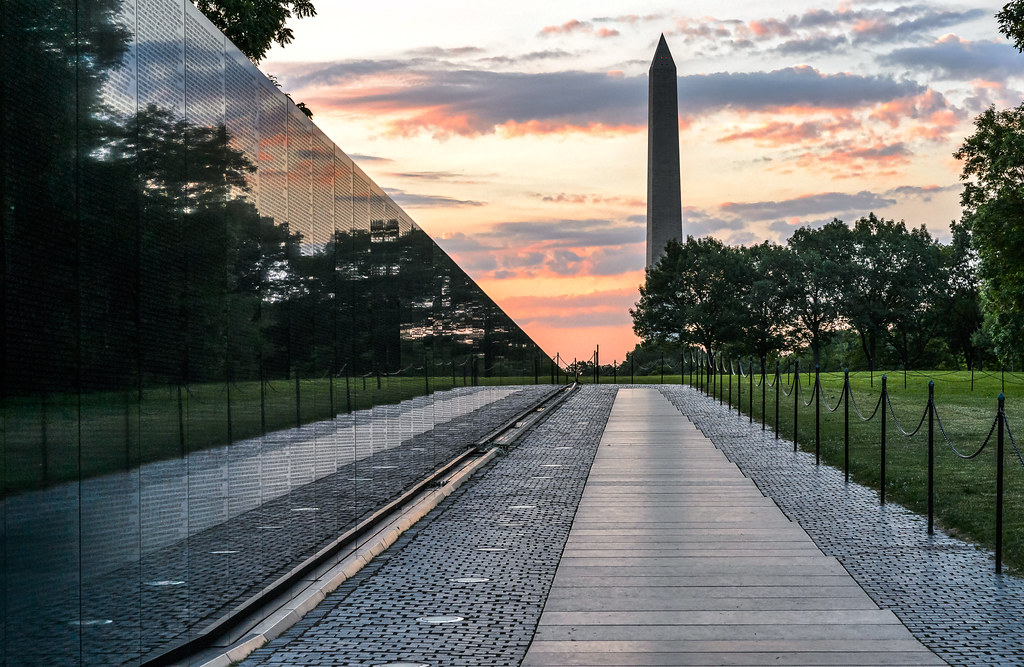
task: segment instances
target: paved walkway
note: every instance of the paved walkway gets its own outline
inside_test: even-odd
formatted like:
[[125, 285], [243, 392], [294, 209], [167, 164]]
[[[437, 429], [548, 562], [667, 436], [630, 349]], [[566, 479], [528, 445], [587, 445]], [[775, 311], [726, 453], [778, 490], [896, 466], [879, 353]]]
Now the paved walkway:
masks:
[[[877, 665], [903, 659], [933, 661], [893, 620], [890, 610], [924, 643], [952, 665], [1024, 665], [1024, 578], [992, 573], [991, 554], [941, 533], [928, 537], [923, 519], [892, 503], [879, 508], [874, 490], [843, 482], [842, 471], [814, 463], [814, 458], [692, 389], [667, 385], [658, 387], [585, 386], [509, 451], [477, 475], [292, 629], [245, 661], [249, 665], [514, 665], [541, 664], [563, 659], [592, 664], [618, 660], [627, 664], [786, 664], [774, 654], [783, 650], [791, 661], [819, 664], [838, 659]], [[619, 411], [643, 398], [655, 408], [623, 421]], [[843, 572], [847, 571], [884, 611], [877, 610]], [[830, 623], [847, 613], [855, 623]], [[887, 656], [871, 653], [883, 647], [897, 650]], [[661, 393], [677, 410], [655, 400]], [[645, 513], [643, 523], [626, 512]], [[760, 622], [725, 622], [740, 617]], [[661, 522], [657, 535], [644, 535]], [[705, 501], [713, 488], [718, 499]]]
[[933, 665], [945, 663], [917, 641], [891, 611], [880, 609], [834, 558], [824, 555], [797, 524], [792, 522], [654, 387], [619, 389], [538, 628], [523, 665]]
[[952, 665], [1024, 665], [1024, 577], [1010, 574], [994, 574], [993, 552], [949, 536], [936, 527], [934, 536], [927, 533], [927, 519], [893, 502], [880, 507], [877, 491], [854, 483], [844, 484], [842, 470], [826, 465], [815, 466], [813, 452], [793, 452], [792, 441], [776, 440], [773, 434], [691, 388], [665, 385], [659, 390], [768, 496], [774, 500], [790, 519], [800, 524], [824, 553], [835, 557], [881, 607], [891, 609], [920, 640]]

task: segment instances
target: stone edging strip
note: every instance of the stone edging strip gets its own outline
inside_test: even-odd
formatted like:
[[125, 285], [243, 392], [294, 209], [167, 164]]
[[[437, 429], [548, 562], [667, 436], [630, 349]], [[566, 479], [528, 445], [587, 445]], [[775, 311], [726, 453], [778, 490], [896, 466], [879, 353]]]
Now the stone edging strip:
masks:
[[451, 494], [474, 473], [493, 459], [498, 453], [498, 448], [492, 448], [483, 455], [472, 460], [443, 479], [439, 487], [423, 491], [394, 515], [392, 519], [355, 545], [349, 554], [282, 605], [279, 609], [257, 625], [243, 638], [219, 654], [201, 663], [201, 667], [225, 667], [241, 660], [270, 641], [276, 638], [301, 619], [330, 593], [358, 572], [375, 557], [387, 549], [407, 530], [425, 516]]

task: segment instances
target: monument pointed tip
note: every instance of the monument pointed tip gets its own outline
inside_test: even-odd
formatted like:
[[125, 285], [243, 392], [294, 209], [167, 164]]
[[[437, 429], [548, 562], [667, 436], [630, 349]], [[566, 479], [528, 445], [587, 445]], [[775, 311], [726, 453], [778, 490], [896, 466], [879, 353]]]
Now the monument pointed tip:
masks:
[[652, 63], [652, 66], [670, 66], [674, 67], [674, 61], [666, 41], [664, 33], [661, 33]]

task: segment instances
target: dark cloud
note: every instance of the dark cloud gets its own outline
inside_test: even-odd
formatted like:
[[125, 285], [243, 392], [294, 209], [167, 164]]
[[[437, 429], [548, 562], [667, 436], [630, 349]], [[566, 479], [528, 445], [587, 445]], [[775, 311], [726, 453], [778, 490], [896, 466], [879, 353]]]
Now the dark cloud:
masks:
[[486, 51], [478, 47], [471, 46], [448, 48], [433, 46], [410, 49], [407, 53], [416, 57], [443, 58], [470, 56], [481, 54]]
[[435, 171], [431, 172], [390, 172], [387, 176], [398, 178], [429, 181], [447, 181], [465, 178], [465, 174], [457, 172], [443, 171]]
[[361, 78], [386, 73], [402, 72], [414, 69], [417, 65], [424, 66], [436, 66], [437, 62], [431, 59], [387, 60], [367, 60], [349, 60], [326, 63], [289, 63], [282, 68], [287, 72], [287, 83], [294, 88], [301, 88], [307, 86], [322, 86], [350, 84]]
[[679, 77], [680, 108], [687, 112], [698, 113], [720, 108], [732, 108], [752, 110], [790, 106], [807, 106], [825, 108], [845, 108], [877, 103], [923, 93], [926, 87], [913, 81], [897, 80], [890, 76], [864, 76], [846, 73], [824, 74], [809, 66], [801, 66], [768, 72], [722, 73]]
[[642, 126], [646, 120], [646, 77], [610, 77], [603, 73], [575, 72], [540, 73], [536, 74], [463, 70], [442, 72], [421, 72], [413, 84], [376, 94], [361, 95], [357, 93], [345, 101], [359, 105], [408, 108], [443, 108], [446, 116], [461, 116], [470, 119], [471, 128], [479, 132], [488, 132], [509, 121], [521, 123], [537, 120], [573, 121], [593, 124]]
[[803, 55], [817, 53], [832, 53], [839, 47], [846, 45], [849, 41], [845, 35], [821, 35], [788, 40], [775, 47], [775, 51], [784, 55]]
[[683, 233], [689, 236], [702, 237], [726, 230], [736, 230], [742, 228], [747, 222], [739, 217], [724, 218], [693, 207], [684, 207], [683, 214]]
[[600, 219], [564, 220], [532, 222], [507, 222], [497, 224], [479, 236], [489, 239], [501, 239], [506, 245], [519, 246], [541, 243], [549, 247], [587, 247], [616, 246], [645, 241], [645, 232], [642, 226], [635, 224], [624, 224]]
[[1005, 81], [1008, 77], [1024, 75], [1024, 59], [1009, 43], [986, 41], [965, 41], [951, 36], [928, 46], [901, 48], [879, 58], [882, 64], [901, 66], [911, 70], [929, 72], [948, 79], [981, 79], [991, 81]]
[[787, 200], [740, 203], [729, 202], [719, 207], [723, 212], [740, 217], [747, 221], [764, 221], [828, 213], [833, 214], [844, 214], [854, 211], [869, 211], [887, 207], [897, 203], [896, 199], [865, 191], [852, 194], [835, 192], [803, 196]]
[[376, 156], [353, 153], [348, 155], [353, 161], [362, 163], [371, 162], [384, 163], [393, 162], [393, 159]]
[[944, 192], [959, 191], [963, 188], [963, 184], [957, 183], [952, 185], [942, 186], [901, 186], [888, 190], [884, 194], [888, 196], [905, 197], [915, 197], [927, 202], [931, 200], [934, 195]]
[[[647, 123], [647, 76], [612, 76], [604, 72], [570, 71], [535, 73], [438, 68], [436, 61], [427, 66], [410, 62], [386, 61], [354, 61], [314, 66], [296, 78], [312, 85], [331, 85], [332, 91], [321, 94], [318, 105], [365, 113], [390, 114], [392, 127], [400, 134], [429, 130], [441, 136], [489, 134], [504, 126], [510, 132], [540, 133], [589, 128], [640, 131]], [[692, 116], [727, 109], [760, 111], [777, 107], [804, 106], [832, 109], [875, 104], [922, 93], [927, 89], [916, 82], [878, 75], [826, 74], [806, 65], [771, 71], [688, 75], [679, 78], [680, 110]]]
[[985, 16], [987, 12], [978, 8], [965, 11], [940, 11], [920, 6], [898, 8], [880, 16], [877, 11], [867, 10], [855, 30], [854, 42], [878, 42], [905, 41], [908, 36], [961, 24]]
[[942, 30], [986, 16], [985, 10], [945, 11], [922, 4], [915, 4], [886, 8], [869, 7], [855, 8], [848, 6], [835, 10], [814, 9], [784, 17], [765, 17], [747, 22], [712, 18], [693, 19], [686, 17], [677, 19], [677, 26], [667, 34], [680, 36], [686, 43], [714, 51], [724, 44], [736, 49], [754, 48], [759, 44], [776, 44], [772, 50], [788, 54], [833, 53], [837, 46], [868, 42], [876, 43], [901, 42], [914, 36]]
[[565, 59], [576, 55], [568, 51], [553, 49], [536, 51], [514, 56], [489, 56], [478, 60], [478, 62], [494, 65], [512, 65], [524, 62], [532, 62]]
[[399, 189], [389, 188], [382, 188], [386, 193], [391, 196], [394, 201], [402, 207], [413, 208], [444, 207], [473, 207], [486, 206], [485, 202], [474, 201], [470, 200], [460, 200], [443, 196], [415, 194], [405, 192]]
[[590, 262], [590, 269], [589, 274], [607, 276], [642, 270], [645, 264], [645, 246], [642, 242], [621, 248], [609, 249], [601, 249], [594, 253], [588, 258]]

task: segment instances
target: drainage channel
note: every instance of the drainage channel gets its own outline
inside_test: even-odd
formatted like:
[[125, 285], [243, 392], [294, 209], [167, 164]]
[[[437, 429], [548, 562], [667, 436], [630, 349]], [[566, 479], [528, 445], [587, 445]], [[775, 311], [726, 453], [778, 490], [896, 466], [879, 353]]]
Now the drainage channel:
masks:
[[[193, 660], [199, 656], [202, 665], [230, 664], [240, 659], [287, 628], [278, 624], [272, 636], [261, 634], [258, 640], [239, 646], [239, 642], [285, 606], [303, 589], [301, 582], [321, 578], [347, 560], [355, 562], [331, 582], [332, 589], [354, 574], [430, 509], [425, 510], [410, 523], [389, 530], [386, 545], [377, 544], [363, 552], [371, 538], [396, 521], [415, 501], [432, 487], [448, 484], [458, 477], [458, 484], [493, 457], [496, 449], [509, 447], [531, 427], [546, 417], [577, 388], [577, 383], [554, 388], [531, 406], [486, 435], [465, 451], [429, 475], [262, 590], [201, 630], [196, 635], [144, 660], [140, 667], [198, 664]], [[286, 620], [289, 627], [311, 608], [293, 609]], [[452, 492], [453, 487], [434, 499], [431, 508]]]

